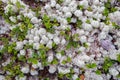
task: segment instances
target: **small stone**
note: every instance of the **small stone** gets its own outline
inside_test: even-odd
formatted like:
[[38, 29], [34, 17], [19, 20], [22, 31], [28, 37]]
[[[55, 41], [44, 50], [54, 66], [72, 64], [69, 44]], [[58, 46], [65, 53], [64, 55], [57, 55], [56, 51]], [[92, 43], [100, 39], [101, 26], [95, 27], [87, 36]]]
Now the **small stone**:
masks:
[[113, 46], [111, 41], [109, 40], [101, 40], [101, 47], [106, 50], [115, 49], [115, 47]]
[[70, 68], [58, 67], [58, 72], [64, 74], [70, 73]]
[[26, 51], [24, 50], [20, 50], [20, 55], [25, 55]]
[[31, 69], [30, 74], [34, 76], [37, 75], [38, 75], [38, 71], [34, 70], [32, 70]]
[[5, 80], [5, 77], [2, 75], [0, 75], [0, 80]]
[[34, 24], [38, 23], [38, 21], [37, 17], [33, 17], [31, 20], [32, 23]]
[[49, 68], [49, 73], [54, 73], [56, 70], [56, 66], [54, 65], [50, 65]]
[[40, 40], [39, 36], [35, 36], [34, 38], [34, 42], [39, 42]]
[[21, 71], [24, 73], [29, 73], [29, 67], [22, 67]]
[[54, 37], [53, 41], [57, 44], [61, 43], [60, 42], [60, 41], [59, 37]]
[[114, 76], [116, 76], [120, 73], [114, 68], [110, 68], [109, 71], [110, 74]]

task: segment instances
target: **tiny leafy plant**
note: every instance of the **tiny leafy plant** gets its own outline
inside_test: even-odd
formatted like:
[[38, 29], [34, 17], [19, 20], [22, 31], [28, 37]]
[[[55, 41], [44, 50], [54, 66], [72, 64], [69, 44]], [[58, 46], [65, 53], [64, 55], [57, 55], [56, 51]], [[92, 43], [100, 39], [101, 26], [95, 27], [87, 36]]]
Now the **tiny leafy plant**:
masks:
[[24, 29], [22, 32], [20, 28], [21, 27], [18, 27], [14, 28], [11, 32], [11, 37], [15, 37], [19, 40], [21, 41], [24, 40], [27, 33], [27, 29]]
[[18, 0], [16, 3], [17, 8], [20, 10], [20, 8], [24, 8], [25, 6], [20, 4], [20, 2]]
[[112, 22], [113, 27], [116, 29], [120, 29], [120, 25], [118, 25], [114, 22]]
[[116, 9], [113, 5], [112, 7], [110, 0], [109, 0], [104, 4], [105, 8], [103, 12], [103, 13], [104, 16], [108, 16], [108, 14], [113, 12], [117, 11], [117, 7]]
[[43, 23], [44, 24], [46, 29], [50, 29], [52, 26], [52, 24], [50, 22], [50, 18], [45, 14], [44, 13], [43, 20], [42, 19]]
[[71, 17], [69, 17], [66, 19], [69, 24], [71, 21]]
[[100, 70], [96, 70], [95, 72], [97, 75], [101, 75], [102, 74]]
[[97, 67], [96, 63], [90, 63], [85, 65], [87, 66], [85, 67], [90, 68], [96, 68]]
[[21, 55], [18, 57], [18, 61], [25, 62], [27, 61], [25, 60], [27, 60], [25, 56]]
[[12, 62], [11, 61], [8, 65], [3, 68], [3, 70], [8, 71], [9, 71], [10, 74], [6, 75], [10, 78], [12, 78], [18, 75], [21, 76], [23, 76], [23, 74], [20, 70], [20, 65], [16, 65]]
[[57, 0], [58, 5], [59, 4], [62, 4], [64, 0]]
[[81, 30], [82, 21], [81, 20], [77, 20], [76, 27], [80, 28]]
[[49, 62], [48, 64], [47, 58], [46, 51], [45, 49], [39, 49], [39, 54], [38, 55], [41, 61], [43, 66], [48, 66]]
[[[74, 70], [72, 69], [70, 69], [70, 73], [65, 73], [67, 74], [62, 73], [58, 73], [58, 77], [61, 79], [66, 78], [72, 80], [72, 77], [74, 73]], [[79, 79], [78, 78], [78, 80], [79, 80]]]
[[9, 7], [9, 11], [7, 13], [3, 14], [3, 16], [6, 22], [12, 25], [15, 24], [15, 23], [10, 20], [9, 17], [11, 16], [15, 16], [17, 14], [13, 12], [11, 7]]
[[120, 75], [119, 73], [116, 77], [119, 79], [120, 79]]
[[83, 10], [84, 8], [84, 6], [83, 5], [79, 5], [78, 4], [77, 9]]
[[89, 6], [87, 10], [89, 11], [92, 11], [92, 8], [90, 7]]
[[90, 24], [91, 23], [89, 19], [88, 20], [87, 18], [86, 23]]
[[29, 63], [36, 64], [38, 63], [38, 60], [35, 58], [29, 58], [28, 61]]
[[117, 56], [117, 60], [120, 64], [120, 54], [118, 54]]
[[27, 35], [27, 31], [32, 28], [33, 28], [33, 24], [31, 24], [30, 19], [26, 17], [23, 17], [22, 15], [22, 22], [20, 26], [17, 26], [11, 30], [11, 34], [10, 32], [11, 37], [15, 37], [20, 41], [24, 40], [26, 35]]
[[0, 51], [0, 56], [1, 54], [0, 58], [2, 58], [2, 56], [6, 53], [8, 53], [14, 55], [14, 56], [17, 55], [17, 51], [15, 49], [16, 43], [14, 42], [12, 43], [8, 44], [10, 43], [4, 45], [2, 49]]
[[111, 59], [107, 57], [104, 59], [103, 68], [104, 72], [107, 73], [109, 69], [114, 63], [115, 62], [111, 60]]
[[83, 46], [86, 48], [90, 47], [89, 46], [86, 42], [82, 44], [84, 45]]
[[77, 41], [79, 40], [79, 34], [75, 34], [72, 36], [73, 38], [74, 39]]
[[57, 59], [53, 59], [53, 62], [52, 60], [51, 64], [56, 65], [58, 64], [58, 60]]
[[42, 19], [42, 21], [45, 27], [48, 32], [54, 33], [55, 30], [54, 30], [53, 26], [58, 26], [59, 25], [56, 19], [53, 19], [53, 21], [51, 21], [50, 17], [48, 17], [45, 13]]
[[40, 13], [41, 7], [39, 6], [35, 7], [30, 7], [32, 11], [34, 11], [36, 15], [36, 17], [40, 17]]
[[66, 57], [68, 58], [64, 60], [63, 59], [62, 64], [70, 63], [71, 62], [71, 58], [69, 57]]
[[4, 9], [2, 1], [0, 1], [0, 15], [3, 15], [4, 11]]
[[71, 47], [76, 48], [80, 45], [79, 44], [77, 41], [70, 40], [66, 47], [66, 49], [70, 49]]

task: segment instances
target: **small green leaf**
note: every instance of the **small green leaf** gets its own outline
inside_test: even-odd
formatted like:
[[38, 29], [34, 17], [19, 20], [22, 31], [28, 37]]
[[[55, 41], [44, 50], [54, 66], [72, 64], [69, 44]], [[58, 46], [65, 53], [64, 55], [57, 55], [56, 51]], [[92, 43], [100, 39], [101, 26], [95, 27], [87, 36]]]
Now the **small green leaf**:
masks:
[[92, 11], [92, 8], [90, 7], [89, 6], [87, 10], [89, 11]]
[[63, 49], [60, 53], [63, 55], [65, 55], [65, 51]]
[[82, 80], [79, 78], [75, 79], [78, 80]]
[[52, 60], [51, 64], [56, 65], [58, 64], [58, 60], [57, 59], [53, 59], [53, 62]]
[[41, 43], [39, 47], [40, 51], [42, 50], [47, 51], [49, 50], [49, 48], [42, 44]]
[[74, 34], [73, 37], [73, 39], [77, 40], [78, 42], [79, 38], [79, 34]]
[[89, 47], [87, 43], [85, 43], [87, 42], [83, 43], [83, 45], [86, 49], [87, 48]]
[[77, 48], [79, 46], [79, 42], [77, 41], [73, 41], [72, 37], [71, 39], [70, 37], [69, 42], [66, 47], [66, 49], [70, 49], [72, 47]]
[[120, 62], [120, 54], [118, 54], [117, 57], [117, 61]]
[[3, 3], [4, 2], [0, 1], [0, 15], [3, 15], [4, 13], [4, 8]]
[[62, 73], [58, 73], [58, 77], [60, 78], [63, 78], [64, 76], [64, 74]]
[[39, 52], [39, 55], [41, 59], [45, 59], [47, 55], [46, 56], [46, 51], [44, 50], [39, 50], [40, 54]]
[[46, 59], [42, 59], [42, 65], [44, 66], [48, 66], [49, 64], [49, 63]]
[[95, 72], [96, 74], [101, 75], [101, 71], [100, 70], [96, 70]]
[[29, 58], [28, 61], [33, 64], [37, 64], [38, 62], [38, 60], [34, 58]]
[[88, 20], [87, 18], [86, 23], [90, 24], [91, 23], [89, 19]]
[[16, 5], [18, 9], [23, 8], [24, 8], [24, 6], [20, 4], [19, 0], [18, 2], [17, 0]]
[[120, 79], [120, 75], [119, 73], [116, 77], [119, 79]]
[[71, 62], [71, 58], [69, 57], [67, 57], [67, 59], [62, 61], [62, 64], [65, 64]]
[[118, 25], [114, 22], [112, 22], [113, 27], [116, 29], [120, 29], [120, 26]]
[[81, 10], [85, 9], [84, 8], [84, 6], [83, 5], [79, 5], [77, 8]]
[[56, 43], [54, 42], [53, 41], [52, 46], [55, 50], [57, 47]]
[[62, 4], [64, 0], [57, 0], [58, 5], [59, 4]]
[[31, 45], [27, 43], [27, 44], [24, 45], [24, 49], [32, 49], [33, 47], [32, 43]]
[[60, 34], [60, 35], [64, 36], [65, 35], [65, 31], [61, 31]]
[[93, 68], [97, 67], [96, 63], [90, 63], [85, 65], [87, 66], [85, 67], [89, 68]]
[[19, 58], [18, 56], [18, 60], [21, 61], [25, 62], [26, 60], [25, 56], [22, 55], [21, 54]]
[[103, 12], [103, 13], [104, 16], [108, 16], [109, 12], [109, 11], [106, 7]]
[[44, 80], [51, 80], [49, 78], [45, 78]]
[[72, 45], [70, 42], [69, 42], [66, 47], [66, 49], [70, 49]]
[[103, 68], [103, 70], [107, 73], [109, 69], [113, 64], [114, 63], [110, 58], [106, 57], [104, 61]]
[[69, 79], [72, 79], [72, 74], [69, 73], [67, 74], [64, 75]]
[[8, 40], [8, 38], [3, 37], [1, 38], [0, 39], [3, 43], [5, 45], [9, 43]]
[[44, 26], [48, 32], [53, 33], [55, 32], [55, 28], [54, 30], [53, 26], [58, 26], [59, 24], [56, 19], [51, 20], [45, 13], [42, 19], [44, 19], [42, 21], [44, 25]]
[[69, 57], [68, 56], [66, 62], [71, 62], [71, 58]]
[[82, 22], [81, 20], [77, 20], [76, 27], [81, 28]]
[[65, 36], [66, 40], [69, 40], [71, 36], [68, 34], [63, 35]]
[[71, 17], [68, 17], [67, 20], [68, 23], [72, 22], [71, 21]]
[[111, 8], [111, 12], [113, 12], [117, 11], [117, 8], [113, 7]]
[[63, 60], [62, 63], [63, 64], [65, 65], [67, 63], [66, 60]]
[[111, 4], [112, 3], [108, 2], [106, 3], [105, 4], [106, 9], [107, 8], [111, 8]]

